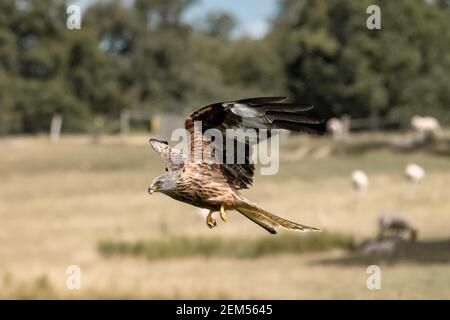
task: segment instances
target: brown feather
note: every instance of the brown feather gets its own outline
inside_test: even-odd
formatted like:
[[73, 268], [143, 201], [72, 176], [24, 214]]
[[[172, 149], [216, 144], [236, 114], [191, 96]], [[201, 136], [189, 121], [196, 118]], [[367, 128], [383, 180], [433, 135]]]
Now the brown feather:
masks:
[[[178, 151], [170, 148], [166, 142], [154, 139], [150, 141], [153, 148], [159, 153], [170, 172], [168, 177], [170, 177], [169, 185], [175, 184], [160, 191], [175, 199], [199, 207], [217, 211], [223, 206], [227, 209], [235, 209], [254, 222], [271, 233], [277, 233], [276, 228], [282, 227], [289, 230], [304, 231], [317, 231], [317, 229], [290, 221], [263, 210], [241, 196], [239, 190], [252, 186], [255, 167], [251, 160], [252, 146], [260, 141], [241, 140], [244, 137], [234, 137], [234, 147], [238, 150], [244, 146], [244, 163], [226, 163], [227, 146], [225, 140], [223, 145], [213, 145], [215, 152], [222, 152], [223, 157], [223, 163], [206, 163], [202, 157], [204, 152], [210, 147], [211, 142], [204, 134], [207, 129], [219, 129], [225, 138], [226, 129], [254, 129], [258, 131], [262, 129], [285, 129], [312, 134], [320, 134], [324, 132], [324, 124], [320, 116], [312, 111], [313, 106], [281, 102], [285, 97], [260, 97], [212, 104], [199, 109], [188, 116], [185, 122], [185, 128], [189, 132], [191, 143], [190, 157], [183, 160], [182, 165], [174, 165], [172, 155], [179, 156]], [[202, 126], [200, 131], [195, 125], [196, 121], [200, 121]]]
[[[202, 155], [204, 150], [208, 147], [211, 142], [204, 139], [203, 134], [206, 130], [214, 128], [221, 130], [224, 134], [226, 129], [233, 128], [243, 128], [259, 130], [259, 128], [253, 127], [250, 123], [259, 123], [259, 126], [269, 129], [284, 129], [316, 135], [321, 134], [326, 130], [322, 118], [311, 112], [313, 106], [281, 102], [286, 97], [259, 97], [212, 104], [204, 107], [194, 112], [186, 119], [185, 126], [191, 137], [191, 161], [201, 161], [201, 159], [194, 159], [194, 155]], [[241, 164], [228, 164], [224, 162], [221, 172], [227, 177], [230, 184], [239, 189], [249, 188], [252, 184], [254, 172], [254, 165], [250, 163], [251, 151], [253, 143], [245, 142], [245, 163]], [[248, 108], [250, 115], [250, 110], [254, 110], [255, 116], [246, 118], [238, 115], [233, 111], [236, 107], [243, 108]], [[201, 121], [202, 125], [202, 132], [196, 132], [194, 125], [195, 121]], [[225, 142], [223, 146], [216, 146], [216, 149], [221, 150], [225, 158], [227, 152]], [[197, 140], [197, 144], [192, 142]], [[234, 143], [242, 143], [237, 141]]]

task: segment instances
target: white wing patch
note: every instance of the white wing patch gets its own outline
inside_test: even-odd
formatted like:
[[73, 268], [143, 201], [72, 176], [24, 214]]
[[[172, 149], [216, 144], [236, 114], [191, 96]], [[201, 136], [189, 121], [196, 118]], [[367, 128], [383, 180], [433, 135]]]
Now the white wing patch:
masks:
[[246, 118], [251, 117], [255, 117], [260, 116], [259, 111], [254, 108], [249, 108], [247, 105], [243, 104], [233, 104], [233, 105], [230, 110], [235, 114], [241, 117]]

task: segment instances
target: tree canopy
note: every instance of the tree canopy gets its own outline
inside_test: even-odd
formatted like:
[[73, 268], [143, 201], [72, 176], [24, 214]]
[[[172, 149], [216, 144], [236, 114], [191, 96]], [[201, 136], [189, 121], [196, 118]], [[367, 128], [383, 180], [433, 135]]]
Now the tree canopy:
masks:
[[[126, 5], [117, 0], [96, 2], [83, 12], [81, 30], [69, 30], [66, 26], [66, 0], [1, 0], [0, 5], [0, 134], [27, 132], [31, 133], [47, 130], [53, 113], [64, 114], [64, 129], [73, 132], [86, 130], [96, 115], [115, 120], [122, 110], [184, 112], [209, 102], [261, 95], [288, 95], [298, 101], [315, 104], [331, 117], [346, 114], [356, 117], [385, 117], [402, 118], [417, 114], [433, 115], [450, 124], [450, 11], [448, 1], [403, 0], [394, 1], [310, 0], [283, 0], [279, 2], [279, 12], [271, 22], [270, 31], [262, 40], [232, 36], [237, 22], [233, 16], [224, 12], [209, 12], [197, 26], [184, 22], [183, 13], [198, 0], [129, 0]], [[381, 9], [381, 30], [369, 30], [366, 26], [366, 7], [376, 3]]]

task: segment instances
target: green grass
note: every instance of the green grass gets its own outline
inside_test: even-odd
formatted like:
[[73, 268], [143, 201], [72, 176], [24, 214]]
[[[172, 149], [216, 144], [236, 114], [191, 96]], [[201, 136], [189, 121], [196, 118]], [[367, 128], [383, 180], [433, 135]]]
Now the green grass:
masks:
[[353, 238], [347, 236], [328, 233], [318, 233], [309, 235], [287, 234], [279, 235], [276, 237], [263, 237], [254, 239], [240, 238], [228, 238], [176, 237], [161, 240], [137, 241], [131, 242], [111, 240], [103, 240], [98, 245], [98, 251], [104, 256], [134, 256], [145, 257], [149, 260], [183, 257], [201, 256], [208, 257], [254, 258], [269, 255], [285, 253], [292, 253], [296, 254], [310, 252], [316, 252], [339, 248], [344, 249], [349, 249], [354, 247]]

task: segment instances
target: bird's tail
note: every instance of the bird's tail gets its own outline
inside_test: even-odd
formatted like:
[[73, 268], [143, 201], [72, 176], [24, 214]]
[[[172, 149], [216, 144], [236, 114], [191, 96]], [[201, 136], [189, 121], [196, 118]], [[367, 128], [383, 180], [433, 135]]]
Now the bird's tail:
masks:
[[319, 229], [312, 227], [296, 223], [285, 219], [278, 216], [265, 211], [257, 206], [253, 203], [246, 199], [241, 196], [235, 196], [235, 209], [246, 217], [260, 226], [272, 234], [277, 234], [277, 228], [283, 228], [288, 230], [299, 231], [320, 231]]

